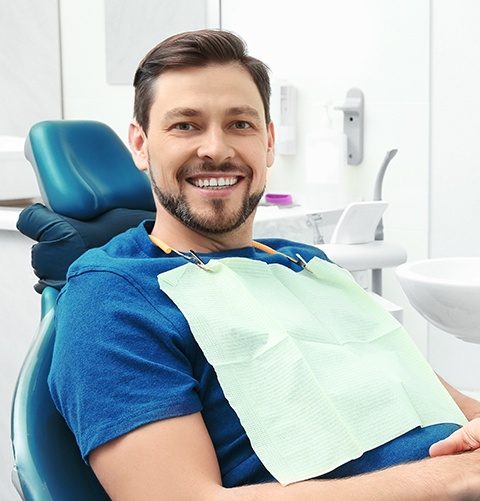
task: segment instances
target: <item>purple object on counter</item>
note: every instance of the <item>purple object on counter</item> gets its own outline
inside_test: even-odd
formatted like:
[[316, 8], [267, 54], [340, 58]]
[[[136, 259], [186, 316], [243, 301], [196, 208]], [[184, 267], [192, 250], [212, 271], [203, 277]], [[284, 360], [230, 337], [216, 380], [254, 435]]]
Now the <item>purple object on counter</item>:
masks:
[[289, 194], [266, 194], [266, 195], [265, 199], [267, 203], [281, 205], [292, 205], [292, 196]]

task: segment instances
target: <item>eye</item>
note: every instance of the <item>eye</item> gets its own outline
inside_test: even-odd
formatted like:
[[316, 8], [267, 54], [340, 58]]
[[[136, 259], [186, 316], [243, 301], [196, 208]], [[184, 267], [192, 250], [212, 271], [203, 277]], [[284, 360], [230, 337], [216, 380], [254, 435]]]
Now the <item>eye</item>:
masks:
[[174, 125], [173, 128], [174, 129], [182, 131], [190, 131], [195, 130], [195, 128], [192, 124], [184, 122], [182, 122]]
[[233, 128], [243, 130], [250, 129], [252, 128], [252, 124], [248, 122], [239, 120], [239, 121], [234, 122], [232, 126]]

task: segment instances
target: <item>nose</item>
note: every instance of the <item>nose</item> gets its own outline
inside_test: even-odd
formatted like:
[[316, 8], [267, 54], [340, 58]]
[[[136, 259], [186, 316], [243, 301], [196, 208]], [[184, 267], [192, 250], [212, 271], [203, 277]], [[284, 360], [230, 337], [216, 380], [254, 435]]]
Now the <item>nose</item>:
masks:
[[234, 157], [234, 149], [229, 138], [227, 133], [220, 127], [212, 127], [207, 129], [201, 137], [201, 142], [198, 148], [197, 153], [200, 158], [219, 164]]

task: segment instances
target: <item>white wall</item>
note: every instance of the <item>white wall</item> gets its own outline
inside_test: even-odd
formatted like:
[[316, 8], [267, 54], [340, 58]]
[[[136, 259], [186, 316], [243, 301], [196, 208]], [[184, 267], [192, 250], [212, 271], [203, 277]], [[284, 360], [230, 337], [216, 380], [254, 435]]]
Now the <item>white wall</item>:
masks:
[[113, 127], [122, 138], [126, 141], [128, 126], [132, 116], [133, 102], [133, 88], [129, 86], [115, 86], [107, 84], [105, 21], [104, 1], [88, 0], [80, 2], [69, 0], [60, 0], [60, 11], [62, 58], [62, 70], [64, 118], [69, 119], [87, 119], [103, 121]]
[[32, 124], [40, 120], [61, 118], [60, 57], [58, 13], [57, 0], [45, 0], [41, 2], [32, 2], [28, 0], [18, 0], [12, 3], [5, 0], [0, 3], [0, 135], [25, 137]]
[[[107, 76], [106, 8], [103, 0], [85, 0], [81, 2], [73, 0], [59, 0], [60, 12], [62, 55], [62, 80], [64, 91], [64, 118], [100, 120], [110, 125], [125, 142], [127, 138], [128, 125], [132, 117], [133, 103], [133, 85], [109, 85]], [[117, 65], [121, 56], [115, 52], [112, 45], [123, 30], [130, 43], [135, 43], [135, 34], [131, 32], [131, 26], [122, 27], [117, 25], [110, 35], [110, 56]], [[205, 0], [207, 26], [216, 26], [215, 21], [219, 16], [218, 2], [213, 0]], [[142, 45], [153, 38], [138, 33], [137, 38]], [[156, 10], [153, 5], [151, 9], [143, 9], [147, 16]], [[151, 19], [145, 19], [145, 26], [154, 26]], [[118, 18], [108, 20], [117, 23], [123, 18], [119, 13]], [[169, 27], [157, 30], [161, 33], [168, 32]], [[143, 3], [136, 2], [135, 9], [141, 8]], [[138, 11], [135, 20], [138, 26], [140, 15]], [[133, 81], [135, 68], [133, 68], [130, 81]], [[110, 13], [112, 12], [112, 2], [108, 2]], [[131, 60], [127, 56], [125, 61]]]

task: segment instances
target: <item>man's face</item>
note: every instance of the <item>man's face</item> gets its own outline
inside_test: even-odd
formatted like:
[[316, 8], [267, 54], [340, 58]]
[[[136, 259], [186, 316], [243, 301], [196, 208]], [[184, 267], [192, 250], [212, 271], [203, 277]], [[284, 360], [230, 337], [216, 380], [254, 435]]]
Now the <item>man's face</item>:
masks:
[[233, 64], [170, 70], [160, 75], [156, 83], [156, 96], [151, 109], [149, 130], [147, 134], [137, 132], [137, 141], [141, 141], [140, 155], [133, 154], [137, 165], [140, 169], [149, 171], [157, 201], [161, 207], [188, 227], [205, 234], [216, 234], [228, 232], [238, 227], [252, 214], [265, 189], [267, 168], [273, 164], [273, 125], [265, 125], [265, 115], [262, 101], [258, 90], [247, 71]]

